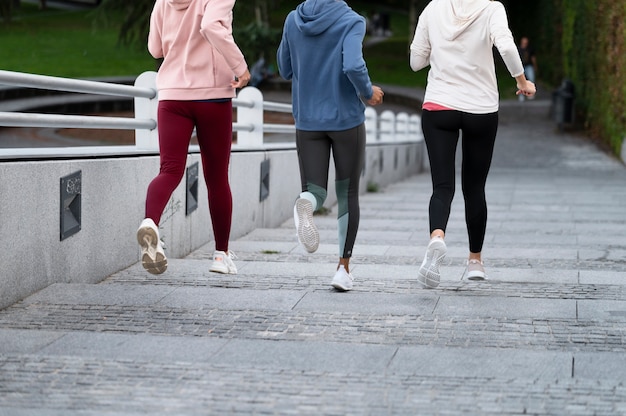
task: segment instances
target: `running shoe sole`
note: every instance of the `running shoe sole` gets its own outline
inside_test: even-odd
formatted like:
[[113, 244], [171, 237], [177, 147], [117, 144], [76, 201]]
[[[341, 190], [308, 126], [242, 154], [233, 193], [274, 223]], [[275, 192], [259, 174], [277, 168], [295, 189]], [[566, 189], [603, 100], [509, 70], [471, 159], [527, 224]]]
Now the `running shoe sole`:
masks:
[[440, 274], [439, 269], [442, 262], [445, 257], [447, 250], [445, 243], [441, 240], [433, 240], [428, 246], [426, 256], [426, 260], [420, 268], [418, 274], [418, 282], [426, 288], [436, 288], [440, 283]]
[[[225, 253], [221, 252], [215, 252], [214, 259], [209, 270], [211, 272], [219, 273], [224, 274], [237, 274], [237, 269], [235, 265], [232, 261], [232, 257]], [[222, 256], [221, 261], [215, 260], [215, 256]], [[231, 265], [228, 265], [230, 261]]]
[[150, 227], [142, 227], [137, 232], [137, 240], [142, 249], [142, 265], [146, 271], [152, 274], [161, 274], [165, 272], [167, 268], [167, 260], [165, 256], [157, 251], [158, 237], [154, 229]]
[[467, 278], [468, 280], [477, 281], [482, 281], [487, 279], [485, 273], [480, 271], [470, 271], [472, 272], [468, 272]]
[[212, 272], [224, 274], [237, 274], [236, 271], [232, 271], [224, 264], [222, 264], [218, 262], [214, 262], [208, 271]]
[[318, 231], [313, 222], [313, 208], [311, 202], [305, 199], [301, 198], [296, 201], [294, 208], [294, 215], [297, 219], [297, 233], [299, 242], [302, 244], [307, 252], [312, 253], [318, 249], [320, 240]]
[[342, 265], [337, 271], [333, 277], [331, 284], [332, 287], [338, 291], [343, 292], [351, 290], [353, 287], [353, 279], [352, 275], [346, 272]]
[[337, 282], [333, 281], [331, 285], [335, 289], [342, 292], [349, 291], [352, 289], [352, 285], [345, 285], [340, 282]]
[[217, 262], [214, 262], [208, 271], [218, 273], [225, 274], [229, 274], [229, 272], [228, 267], [227, 267], [224, 265]]

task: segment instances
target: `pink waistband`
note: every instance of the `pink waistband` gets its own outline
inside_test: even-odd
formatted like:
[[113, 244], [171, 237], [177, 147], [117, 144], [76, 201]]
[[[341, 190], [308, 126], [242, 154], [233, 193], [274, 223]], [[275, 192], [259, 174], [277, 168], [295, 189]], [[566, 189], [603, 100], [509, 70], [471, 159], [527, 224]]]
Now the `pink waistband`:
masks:
[[430, 102], [425, 102], [423, 105], [422, 109], [424, 110], [431, 111], [446, 111], [453, 110], [453, 109], [443, 106], [442, 105]]

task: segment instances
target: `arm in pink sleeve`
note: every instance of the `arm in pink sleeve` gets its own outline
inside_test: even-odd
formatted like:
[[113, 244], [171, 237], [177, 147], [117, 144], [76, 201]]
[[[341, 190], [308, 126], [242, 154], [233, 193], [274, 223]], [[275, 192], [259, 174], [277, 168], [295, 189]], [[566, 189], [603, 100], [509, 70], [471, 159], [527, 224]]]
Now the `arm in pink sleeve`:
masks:
[[232, 11], [236, 0], [209, 0], [206, 5], [205, 11], [201, 24], [201, 33], [224, 58], [234, 74], [238, 76], [244, 74], [247, 68], [247, 64], [242, 53], [236, 44], [232, 35], [232, 25], [233, 15]]
[[163, 58], [164, 54], [162, 47], [161, 29], [162, 27], [162, 16], [160, 12], [160, 2], [157, 2], [155, 5], [151, 15], [150, 22], [150, 29], [148, 39], [148, 49], [151, 55], [156, 59]]

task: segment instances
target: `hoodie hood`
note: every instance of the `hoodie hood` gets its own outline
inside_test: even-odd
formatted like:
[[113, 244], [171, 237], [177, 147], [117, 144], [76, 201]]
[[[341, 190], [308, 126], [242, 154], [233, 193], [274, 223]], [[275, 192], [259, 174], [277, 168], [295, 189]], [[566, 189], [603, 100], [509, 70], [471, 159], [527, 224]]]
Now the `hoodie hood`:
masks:
[[442, 30], [445, 36], [448, 40], [454, 40], [460, 35], [472, 24], [485, 8], [487, 8], [491, 2], [490, 0], [442, 0], [442, 5], [443, 13], [439, 14], [439, 21]]
[[172, 7], [176, 10], [183, 10], [187, 9], [192, 1], [193, 0], [167, 0], [167, 4]]
[[296, 7], [295, 23], [299, 30], [308, 36], [316, 36], [326, 31], [346, 13], [351, 11], [348, 5], [342, 0], [307, 0]]

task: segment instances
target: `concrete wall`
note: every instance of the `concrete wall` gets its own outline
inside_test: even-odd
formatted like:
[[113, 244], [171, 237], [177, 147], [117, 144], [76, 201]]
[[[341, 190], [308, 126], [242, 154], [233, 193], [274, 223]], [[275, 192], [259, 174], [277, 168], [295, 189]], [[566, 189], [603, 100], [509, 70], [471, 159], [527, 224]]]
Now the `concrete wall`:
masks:
[[[0, 162], [0, 265], [0, 308], [5, 307], [55, 282], [94, 283], [137, 262], [140, 258], [135, 236], [136, 229], [144, 214], [145, 192], [150, 181], [158, 172], [159, 156], [134, 156], [115, 158]], [[293, 200], [301, 190], [295, 149], [270, 151], [233, 152], [231, 160], [231, 183], [234, 201], [232, 238], [237, 238], [259, 227], [276, 227], [292, 216]], [[186, 191], [184, 179], [175, 192], [162, 218], [161, 232], [166, 244], [168, 256], [174, 258], [183, 256], [212, 240], [206, 190], [200, 170], [198, 193], [198, 209], [189, 216], [185, 215]], [[364, 192], [369, 182], [383, 186], [421, 171], [425, 145], [421, 143], [368, 144], [366, 167], [361, 187]], [[60, 177], [82, 170], [82, 229], [76, 234], [60, 242]], [[261, 162], [270, 159], [270, 195], [265, 201], [259, 203]], [[329, 196], [326, 206], [332, 206], [336, 201], [334, 190], [334, 174], [329, 179]], [[200, 160], [199, 155], [191, 154], [188, 161], [189, 165]]]

